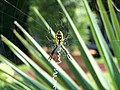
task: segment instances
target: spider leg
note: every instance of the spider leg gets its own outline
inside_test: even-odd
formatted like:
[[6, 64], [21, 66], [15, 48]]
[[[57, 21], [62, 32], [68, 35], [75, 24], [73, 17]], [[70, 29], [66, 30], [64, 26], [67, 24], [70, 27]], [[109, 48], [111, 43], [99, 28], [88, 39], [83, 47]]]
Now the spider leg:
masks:
[[61, 44], [61, 47], [68, 58], [70, 58], [69, 54], [63, 46]]
[[57, 44], [51, 53], [49, 58], [48, 59], [50, 62], [52, 58], [52, 57], [56, 50], [58, 46]]
[[69, 33], [64, 39], [63, 41], [65, 42], [62, 44], [67, 45], [68, 43], [67, 39], [68, 40], [71, 39], [71, 35]]
[[72, 37], [70, 33], [68, 33], [64, 38], [64, 40], [70, 39]]

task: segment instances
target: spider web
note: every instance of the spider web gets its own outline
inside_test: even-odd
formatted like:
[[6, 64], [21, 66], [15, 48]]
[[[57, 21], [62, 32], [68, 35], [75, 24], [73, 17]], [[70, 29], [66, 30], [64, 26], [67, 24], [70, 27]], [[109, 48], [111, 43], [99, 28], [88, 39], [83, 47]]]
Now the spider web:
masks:
[[[0, 33], [4, 35], [11, 41], [15, 44], [21, 49], [24, 51], [27, 49], [24, 50], [22, 44], [18, 44], [19, 41], [16, 38], [12, 32], [12, 29], [17, 27], [13, 24], [14, 20], [15, 20], [21, 24], [33, 37], [41, 46], [46, 47], [54, 48], [54, 42], [49, 41], [46, 37], [46, 35], [49, 39], [53, 40], [55, 38], [52, 38], [50, 33], [39, 18], [37, 17], [36, 16], [34, 12], [32, 11], [31, 7], [36, 6], [40, 9], [39, 10], [45, 19], [55, 32], [58, 32], [56, 31], [61, 30], [63, 32], [64, 36], [64, 38], [67, 38], [68, 35], [69, 37], [65, 42], [66, 47], [70, 49], [70, 45], [72, 46], [74, 42], [78, 42], [76, 41], [72, 42], [73, 37], [72, 34], [70, 34], [69, 30], [71, 29], [70, 24], [69, 26], [68, 22], [60, 8], [59, 5], [53, 3], [57, 3], [53, 0], [52, 2], [50, 1], [49, 0], [49, 5], [44, 5], [48, 3], [48, 0], [46, 3], [44, 0], [40, 2], [37, 0], [30, 0], [28, 4], [28, 1], [26, 0], [16, 0], [14, 3], [14, 0], [6, 0], [8, 1], [1, 0], [0, 3], [0, 14], [1, 18], [0, 23]], [[3, 48], [5, 52], [5, 56], [8, 52], [8, 49], [5, 48], [7, 47]], [[66, 6], [70, 4], [69, 3], [71, 2], [67, 1], [65, 3]], [[43, 6], [43, 7], [38, 7], [41, 5]], [[10, 8], [13, 11], [9, 11]], [[20, 60], [18, 60], [13, 61], [16, 62]], [[5, 33], [8, 31], [9, 31], [9, 33]], [[44, 6], [48, 6], [46, 7], [45, 8]], [[9, 52], [9, 53], [13, 53], [11, 52]], [[16, 58], [15, 55], [14, 58]], [[13, 59], [13, 57], [10, 58]], [[20, 31], [19, 29], [18, 32]], [[53, 13], [52, 11], [53, 9]], [[73, 6], [74, 8], [74, 5]], [[49, 13], [46, 13], [47, 12]], [[7, 22], [8, 21], [10, 22]]]

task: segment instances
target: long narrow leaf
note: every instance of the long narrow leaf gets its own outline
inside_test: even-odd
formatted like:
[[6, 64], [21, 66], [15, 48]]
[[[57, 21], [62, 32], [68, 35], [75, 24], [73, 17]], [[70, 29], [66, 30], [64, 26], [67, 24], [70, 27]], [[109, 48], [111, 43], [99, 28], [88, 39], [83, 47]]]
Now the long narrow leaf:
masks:
[[86, 76], [86, 74], [84, 72], [73, 58], [72, 56], [71, 58], [71, 56], [64, 46], [62, 46], [63, 48], [63, 52], [64, 52], [68, 53], [66, 54], [69, 55], [69, 59], [68, 57], [65, 57], [67, 55], [64, 56], [67, 63], [69, 66], [69, 67], [75, 76], [80, 85], [82, 85], [82, 87], [86, 90], [94, 90], [95, 89]]
[[45, 90], [39, 83], [30, 77], [20, 70], [13, 64], [11, 63], [13, 62], [11, 62], [6, 58], [4, 56], [0, 55], [0, 60], [11, 67], [11, 68], [24, 78], [26, 80], [28, 80], [26, 81], [32, 85], [34, 85], [34, 86], [37, 90], [41, 89], [39, 90]]
[[[114, 50], [115, 55], [118, 60], [119, 64], [120, 62], [120, 58], [119, 51], [120, 53], [119, 44], [116, 37], [115, 38], [115, 33], [114, 32], [111, 23], [110, 25], [110, 21], [108, 17], [104, 7], [101, 0], [97, 0], [97, 3], [100, 10], [100, 12], [103, 22], [104, 25], [109, 39], [112, 46], [113, 52]], [[119, 86], [120, 80], [120, 76], [119, 72], [114, 63], [113, 62], [114, 66], [113, 64], [113, 70], [111, 71], [113, 76], [113, 79], [112, 79], [114, 83], [112, 84], [114, 84], [114, 88], [118, 89], [116, 88], [120, 89], [120, 84]], [[117, 86], [115, 84], [116, 82]]]
[[[107, 35], [111, 44], [113, 51], [118, 61], [119, 66], [120, 64], [120, 58], [119, 51], [120, 53], [119, 43], [117, 42], [120, 42], [116, 40], [115, 34], [109, 19], [107, 15], [107, 12], [106, 12], [101, 0], [97, 0], [97, 2], [100, 12], [103, 22], [105, 29], [107, 33]], [[104, 14], [103, 12], [104, 10]]]
[[118, 22], [117, 15], [115, 12], [115, 11], [112, 4], [112, 0], [107, 0], [108, 2], [109, 9], [112, 22], [113, 28], [114, 26], [115, 33], [117, 40], [120, 40], [120, 26]]
[[6, 72], [0, 69], [0, 72], [4, 73], [5, 75], [6, 73], [6, 76], [16, 83], [20, 86], [24, 88], [22, 89], [32, 90], [28, 87], [30, 86], [25, 85], [25, 83], [24, 83], [12, 76]]
[[[113, 42], [112, 42], [114, 46], [113, 45], [113, 50], [118, 60], [118, 63], [120, 67], [120, 58], [118, 54], [120, 51], [119, 47], [120, 41], [119, 43], [120, 39], [120, 26], [117, 18], [117, 14], [114, 9], [112, 3], [113, 3], [112, 0], [108, 0], [108, 4], [111, 18], [113, 27], [114, 27], [115, 37], [116, 35], [116, 39], [115, 41], [113, 37]], [[117, 45], [116, 46], [116, 44], [117, 44]]]
[[11, 83], [2, 78], [0, 78], [0, 81], [4, 81], [2, 82], [7, 83], [5, 84], [16, 90], [18, 89], [21, 90], [21, 88], [20, 88], [14, 84]]
[[60, 5], [68, 20], [70, 24], [73, 29], [73, 31], [72, 31], [74, 35], [79, 42], [78, 43], [79, 48], [83, 57], [87, 67], [91, 73], [95, 81], [100, 89], [110, 89], [110, 87], [108, 87], [108, 83], [107, 82], [103, 76], [102, 74], [101, 76], [101, 71], [97, 64], [93, 58], [90, 54], [91, 53], [87, 53], [89, 52], [86, 46], [78, 32], [78, 31], [74, 24], [72, 20], [68, 14], [61, 1], [62, 0], [57, 0]]
[[116, 68], [114, 61], [113, 63], [113, 58], [111, 52], [110, 54], [110, 50], [109, 50], [107, 45], [106, 44], [105, 40], [104, 40], [99, 28], [95, 21], [94, 22], [95, 18], [93, 16], [89, 7], [86, 2], [85, 5], [87, 10], [88, 16], [90, 20], [91, 24], [90, 22], [93, 31], [92, 32], [95, 40], [98, 47], [98, 51], [99, 50], [102, 57], [103, 57], [103, 61], [104, 61], [107, 68], [108, 72], [110, 76], [110, 78], [113, 84], [112, 84], [115, 89], [116, 86], [114, 78], [115, 75], [114, 75], [117, 71], [118, 73], [117, 66]]

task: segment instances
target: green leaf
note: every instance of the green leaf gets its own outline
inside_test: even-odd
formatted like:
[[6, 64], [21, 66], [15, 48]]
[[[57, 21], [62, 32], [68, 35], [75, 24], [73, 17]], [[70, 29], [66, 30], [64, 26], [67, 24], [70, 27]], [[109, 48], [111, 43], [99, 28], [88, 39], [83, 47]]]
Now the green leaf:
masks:
[[[17, 90], [17, 89], [22, 90], [21, 88], [16, 85], [9, 82], [2, 78], [0, 78], [0, 81], [4, 81], [2, 82], [7, 83], [5, 84], [11, 87], [11, 88]], [[0, 87], [0, 89], [1, 89], [1, 88]]]
[[[78, 32], [78, 31], [72, 20], [66, 10], [62, 4], [60, 0], [57, 0], [66, 16], [70, 24], [73, 29], [72, 33], [73, 33], [76, 38], [79, 42], [77, 43], [79, 47], [79, 49], [81, 52], [83, 58], [89, 71], [90, 71], [96, 83], [100, 90], [101, 89], [109, 89], [110, 90], [110, 87], [109, 87], [107, 82], [103, 76], [102, 74], [101, 76], [101, 71], [97, 64], [93, 58], [90, 54], [87, 48], [80, 35]], [[87, 8], [88, 6], [86, 0], [83, 1], [86, 6], [87, 4]]]
[[109, 9], [112, 22], [112, 24], [114, 28], [115, 32], [115, 37], [116, 35], [117, 40], [120, 40], [120, 28], [118, 20], [114, 9], [112, 4], [112, 0], [107, 0], [108, 2]]
[[6, 77], [10, 78], [13, 82], [20, 86], [24, 89], [31, 90], [29, 86], [17, 79], [6, 72], [0, 69], [0, 72], [4, 73], [6, 76]]
[[45, 90], [38, 82], [30, 77], [20, 70], [11, 62], [6, 58], [4, 56], [0, 55], [0, 60], [11, 67], [12, 69], [24, 78], [24, 80], [28, 81], [26, 82], [32, 85], [34, 85], [35, 89], [39, 90], [43, 89], [41, 90]]
[[[95, 18], [93, 17], [91, 12], [89, 8], [87, 7], [86, 7], [88, 15], [89, 18], [91, 23], [90, 23], [92, 28], [92, 32], [97, 45], [101, 55], [103, 57], [103, 61], [104, 61], [107, 68], [108, 72], [110, 76], [110, 78], [113, 84], [112, 84], [115, 89], [116, 86], [114, 78], [114, 74], [117, 72], [118, 72], [117, 66], [116, 68], [114, 61], [113, 63], [113, 58], [111, 53], [104, 39], [103, 38], [103, 37], [98, 26], [95, 21]], [[101, 10], [102, 13], [105, 11]]]
[[[104, 25], [109, 39], [112, 46], [112, 48], [114, 52], [116, 57], [117, 57], [119, 63], [120, 57], [119, 59], [120, 55], [119, 57], [120, 48], [119, 50], [119, 44], [117, 40], [119, 39], [116, 39], [120, 37], [117, 35], [115, 35], [115, 33], [119, 33], [118, 32], [116, 29], [114, 34], [114, 32], [114, 31], [111, 24], [110, 25], [110, 21], [108, 17], [104, 7], [101, 0], [98, 0], [97, 2], [100, 12]], [[112, 67], [110, 67], [110, 70], [111, 74], [109, 75], [111, 75], [114, 88], [119, 90], [120, 86], [119, 87], [120, 79], [120, 75], [118, 70], [117, 67], [116, 67], [114, 62], [113, 61], [112, 59], [111, 62]], [[114, 29], [118, 28], [117, 21], [117, 19], [115, 17], [115, 11], [114, 13], [113, 8], [110, 4], [110, 1], [108, 0], [108, 3], [109, 9], [111, 13], [112, 16], [113, 14], [112, 19], [113, 23], [117, 24], [115, 26], [114, 24]]]
[[[106, 12], [101, 0], [97, 0], [98, 5], [100, 12], [103, 22], [105, 29], [107, 33], [107, 35], [111, 44], [112, 48], [113, 51], [118, 61], [119, 66], [120, 64], [120, 55], [119, 54], [120, 50], [119, 45], [119, 41], [116, 40], [116, 36], [111, 24], [109, 19], [107, 15], [107, 12]], [[104, 12], [104, 13], [103, 14], [103, 12]]]

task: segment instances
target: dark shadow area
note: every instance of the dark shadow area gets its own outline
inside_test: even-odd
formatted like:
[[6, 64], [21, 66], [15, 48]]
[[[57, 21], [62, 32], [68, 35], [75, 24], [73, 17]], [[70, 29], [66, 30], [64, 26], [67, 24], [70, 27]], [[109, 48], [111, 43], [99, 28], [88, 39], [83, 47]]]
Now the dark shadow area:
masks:
[[[21, 35], [23, 34], [19, 31], [21, 30], [17, 30], [19, 28], [15, 28], [17, 27], [12, 23], [16, 20], [26, 29], [27, 31], [27, 26], [26, 26], [23, 24], [21, 22], [26, 22], [27, 20], [27, 16], [24, 15], [13, 7], [7, 3], [3, 0], [0, 0], [0, 34], [4, 35], [6, 37], [16, 45], [22, 50], [26, 53], [27, 53], [27, 51], [23, 45], [21, 43], [16, 37], [13, 33], [13, 29], [16, 29]], [[0, 43], [0, 54], [2, 54], [13, 62], [17, 64], [21, 64], [22, 63], [12, 52], [1, 40]], [[29, 6], [29, 2], [28, 1], [20, 0], [6, 0], [9, 2], [17, 8], [21, 10], [23, 12], [28, 13], [29, 9], [28, 10]], [[20, 22], [18, 20], [22, 21]]]

